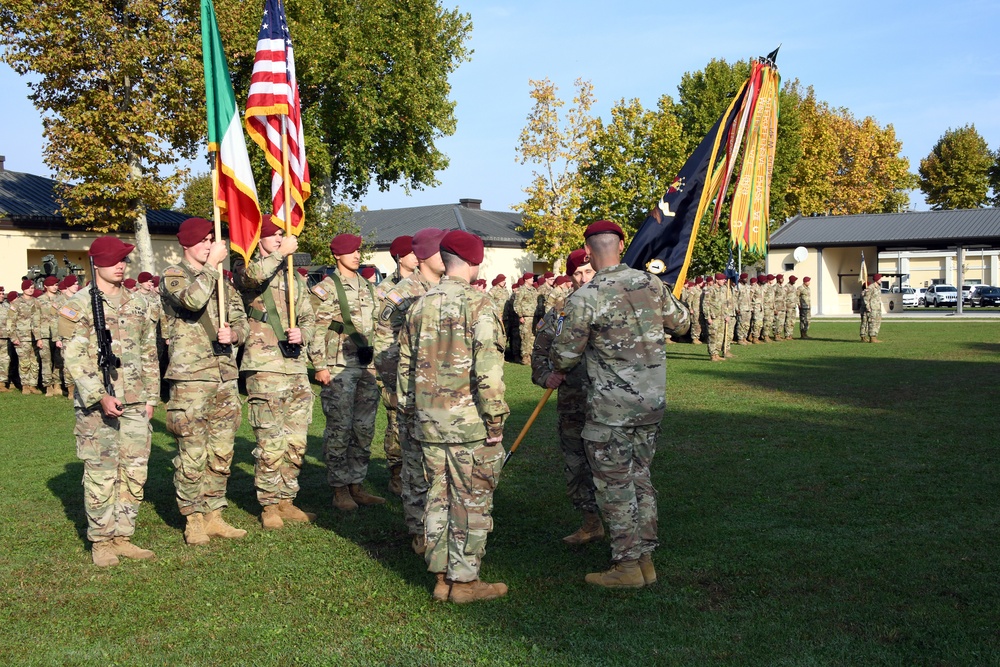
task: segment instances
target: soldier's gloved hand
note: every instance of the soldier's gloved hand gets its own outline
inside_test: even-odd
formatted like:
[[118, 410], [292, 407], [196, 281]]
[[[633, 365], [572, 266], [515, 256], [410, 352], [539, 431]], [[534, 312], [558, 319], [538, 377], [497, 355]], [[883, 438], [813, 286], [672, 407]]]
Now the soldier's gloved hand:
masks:
[[227, 344], [231, 344], [235, 342], [235, 337], [231, 328], [228, 323], [224, 323], [218, 330], [218, 342], [223, 345]]
[[296, 252], [298, 247], [298, 238], [293, 235], [289, 235], [282, 238], [278, 251], [282, 256], [286, 257]]
[[123, 412], [121, 402], [116, 398], [106, 394], [101, 398], [100, 405], [103, 414], [108, 417], [112, 417], [116, 418], [121, 416]]
[[296, 327], [297, 328], [290, 328], [285, 330], [288, 342], [292, 344], [302, 344], [302, 338], [301, 329]]

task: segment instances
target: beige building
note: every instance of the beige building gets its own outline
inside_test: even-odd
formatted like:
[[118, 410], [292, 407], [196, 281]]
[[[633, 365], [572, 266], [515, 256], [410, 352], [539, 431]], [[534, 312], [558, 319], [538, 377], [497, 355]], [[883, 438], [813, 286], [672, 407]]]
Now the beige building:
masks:
[[[1000, 209], [989, 209], [910, 212], [887, 214], [838, 216], [795, 217], [771, 235], [765, 273], [781, 273], [812, 277], [814, 315], [848, 315], [856, 312], [861, 288], [859, 277], [863, 252], [868, 275], [883, 274], [882, 286], [887, 287], [906, 285], [921, 287], [935, 283], [964, 284], [1000, 284], [998, 253], [1000, 246]], [[884, 295], [887, 310], [902, 309], [900, 295]]]

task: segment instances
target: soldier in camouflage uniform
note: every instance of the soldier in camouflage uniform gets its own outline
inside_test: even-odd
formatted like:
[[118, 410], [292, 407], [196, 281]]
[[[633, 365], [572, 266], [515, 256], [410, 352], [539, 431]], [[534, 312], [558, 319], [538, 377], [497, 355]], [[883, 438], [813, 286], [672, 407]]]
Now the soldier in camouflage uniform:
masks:
[[[298, 480], [306, 450], [308, 427], [312, 420], [314, 396], [310, 387], [305, 354], [301, 348], [313, 339], [315, 319], [306, 282], [296, 272], [288, 273], [286, 258], [298, 249], [296, 236], [286, 236], [269, 215], [263, 215], [258, 251], [248, 264], [240, 258], [233, 263], [234, 283], [242, 295], [249, 326], [249, 334], [240, 366], [246, 381], [249, 419], [256, 438], [254, 479], [258, 500], [262, 507], [261, 523], [265, 530], [282, 529], [285, 521], [308, 523], [315, 520], [315, 515], [301, 510], [293, 502], [299, 491]], [[287, 281], [290, 274], [295, 282], [295, 327], [289, 323], [289, 301]], [[299, 345], [297, 357], [292, 346]]]
[[329, 244], [337, 264], [337, 277], [327, 276], [312, 292], [321, 299], [316, 311], [317, 332], [314, 344], [310, 346], [310, 359], [316, 371], [315, 378], [322, 385], [321, 400], [326, 422], [324, 434], [324, 451], [328, 480], [334, 492], [333, 506], [343, 511], [354, 511], [361, 505], [384, 504], [384, 498], [370, 494], [362, 487], [368, 471], [379, 393], [373, 361], [374, 355], [371, 338], [375, 323], [375, 288], [359, 274], [361, 236], [340, 234]]
[[691, 282], [691, 285], [688, 291], [686, 305], [689, 309], [691, 322], [690, 334], [691, 342], [698, 345], [702, 344], [701, 337], [702, 333], [701, 324], [702, 314], [701, 307], [703, 288], [703, 279], [699, 276], [696, 280]]
[[429, 482], [425, 515], [426, 562], [437, 580], [433, 594], [434, 599], [463, 603], [497, 598], [506, 594], [507, 585], [481, 581], [480, 568], [488, 535], [493, 527], [492, 511], [493, 497], [505, 454], [502, 442], [504, 422], [510, 410], [504, 400], [502, 325], [490, 299], [470, 286], [483, 259], [483, 240], [467, 232], [453, 229], [441, 239], [440, 247], [446, 273], [441, 282], [411, 306], [399, 338], [399, 408], [412, 416], [412, 437], [419, 442], [424, 454], [425, 474]]
[[[59, 284], [60, 296], [60, 308], [64, 305], [80, 290], [81, 286], [76, 275], [71, 274], [63, 279]], [[60, 341], [62, 345], [62, 354], [60, 355], [63, 362], [60, 367], [62, 384], [66, 389], [67, 395], [71, 400], [74, 398], [75, 386], [72, 376], [64, 361], [66, 340], [60, 335]]]
[[763, 304], [763, 331], [761, 339], [766, 343], [774, 340], [774, 325], [775, 287], [774, 283], [775, 277], [771, 274], [767, 274], [764, 278], [763, 285], [759, 280], [758, 284], [762, 284]]
[[43, 291], [36, 299], [36, 304], [32, 328], [39, 359], [41, 383], [46, 396], [61, 396], [62, 394], [54, 375], [59, 357], [53, 348], [61, 348], [61, 342], [58, 335], [58, 313], [61, 306], [58, 293], [58, 279], [54, 276], [47, 276], [43, 283]]
[[763, 287], [758, 283], [758, 279], [755, 277], [749, 280], [751, 307], [751, 317], [749, 342], [754, 344], [763, 343], [761, 339], [763, 332]]
[[[218, 288], [222, 262], [228, 254], [226, 241], [214, 239], [212, 222], [198, 218], [190, 218], [181, 225], [177, 236], [184, 253], [181, 263], [166, 268], [161, 286], [161, 300], [171, 337], [169, 349], [170, 359], [165, 378], [171, 381], [169, 401], [167, 405], [166, 427], [177, 439], [178, 453], [173, 462], [175, 468], [174, 481], [180, 513], [186, 518], [185, 540], [188, 545], [206, 545], [211, 537], [242, 538], [247, 531], [231, 527], [220, 514], [227, 505], [226, 491], [233, 455], [235, 433], [240, 424], [242, 413], [237, 386], [236, 347], [247, 340], [249, 329], [239, 294], [227, 281], [223, 281], [226, 322], [220, 326]], [[232, 345], [228, 352], [222, 346]]]
[[534, 315], [537, 308], [537, 291], [533, 285], [534, 275], [526, 272], [523, 277], [524, 283], [515, 293], [514, 302], [514, 311], [517, 317], [520, 335], [520, 352], [521, 364], [530, 365], [530, 357], [534, 339]]
[[786, 341], [790, 341], [794, 339], [794, 334], [795, 322], [797, 318], [798, 294], [798, 286], [795, 284], [798, 277], [791, 275], [785, 288], [785, 325], [783, 334]]
[[[562, 539], [566, 544], [579, 545], [602, 539], [605, 533], [598, 511], [592, 474], [581, 435], [586, 420], [587, 384], [586, 362], [582, 361], [566, 374], [565, 381], [558, 384], [557, 403], [557, 414], [560, 448], [563, 454], [567, 493], [575, 509], [583, 515], [582, 527]], [[549, 310], [537, 328], [532, 358], [532, 382], [546, 388], [553, 375], [550, 354], [552, 342], [563, 325], [565, 315], [562, 307]], [[594, 272], [583, 248], [570, 253], [567, 259], [567, 273], [571, 274], [574, 287], [578, 289], [593, 278]]]
[[708, 281], [704, 290], [701, 307], [703, 316], [706, 322], [708, 331], [708, 345], [707, 349], [711, 361], [720, 361], [725, 358], [724, 351], [725, 328], [728, 322], [726, 310], [727, 304], [723, 284], [725, 280], [724, 274], [717, 273], [714, 280]]
[[[11, 358], [9, 349], [10, 341], [10, 334], [8, 326], [11, 309], [10, 302], [7, 298], [4, 288], [0, 285], [0, 393], [5, 393], [10, 391], [9, 384], [10, 381], [9, 372], [11, 364]], [[12, 292], [15, 296], [17, 292]]]
[[809, 338], [808, 331], [811, 318], [811, 294], [810, 285], [811, 277], [805, 276], [803, 281], [797, 292], [799, 312], [800, 330], [800, 338], [805, 339]]
[[774, 313], [773, 339], [777, 341], [784, 340], [786, 312], [785, 299], [786, 301], [786, 287], [783, 274], [777, 274], [775, 277], [776, 283], [773, 287], [774, 303], [773, 309]]
[[[412, 241], [412, 249], [418, 261], [417, 271], [395, 285], [382, 300], [379, 306], [375, 337], [375, 363], [380, 373], [393, 375], [393, 390], [397, 391], [399, 363], [399, 334], [405, 323], [406, 314], [414, 302], [440, 281], [445, 269], [440, 254], [440, 242], [446, 231], [429, 227], [416, 233]], [[401, 492], [405, 524], [412, 539], [411, 546], [417, 554], [425, 553], [424, 511], [428, 486], [424, 473], [423, 454], [419, 442], [413, 438], [413, 413], [402, 409], [397, 419], [399, 441], [402, 451]], [[394, 394], [393, 403], [398, 400]]]
[[736, 344], [741, 345], [746, 345], [750, 334], [752, 314], [752, 299], [750, 286], [748, 284], [748, 273], [742, 273], [739, 277], [739, 282], [736, 288], [735, 293], [736, 312], [735, 333], [734, 339]]
[[22, 290], [20, 297], [12, 305], [10, 320], [11, 341], [17, 354], [22, 394], [41, 394], [37, 387], [39, 376], [39, 363], [36, 344], [33, 337], [33, 332], [37, 306], [34, 296], [37, 291], [32, 280], [24, 279], [21, 286]]
[[[131, 543], [140, 504], [143, 499], [151, 444], [151, 418], [158, 399], [158, 369], [156, 360], [154, 323], [143, 298], [122, 288], [126, 256], [135, 247], [109, 235], [92, 242], [89, 252], [97, 269], [92, 285], [76, 294], [59, 311], [60, 338], [66, 339], [65, 362], [77, 383], [74, 405], [76, 420], [75, 432], [77, 456], [84, 462], [83, 485], [88, 540], [92, 542], [92, 558], [95, 565], [102, 567], [119, 565], [119, 558], [152, 559], [154, 553]], [[122, 364], [109, 372], [113, 395], [106, 389], [102, 372], [98, 366], [98, 350], [90, 291], [96, 287], [102, 292], [104, 318], [111, 340], [111, 350]]]
[[635, 588], [655, 583], [656, 575], [651, 556], [658, 544], [656, 494], [649, 473], [666, 404], [665, 331], [683, 335], [689, 330], [689, 313], [671, 294], [668, 287], [655, 275], [630, 268], [620, 262], [625, 236], [616, 224], [601, 220], [589, 226], [584, 233], [586, 249], [596, 273], [593, 279], [568, 299], [563, 326], [552, 345], [553, 376], [548, 384], [558, 384], [585, 356], [589, 385], [586, 422], [582, 434], [595, 482], [597, 503], [611, 533], [612, 566], [608, 571], [588, 574], [585, 581], [598, 586]]
[[861, 294], [861, 325], [860, 334], [862, 342], [879, 343], [878, 336], [880, 328], [882, 313], [881, 288], [880, 284], [881, 274], [875, 274]]
[[[397, 423], [395, 369], [392, 369], [390, 375], [383, 375], [376, 366], [382, 401], [386, 414], [386, 425], [383, 442], [383, 447], [386, 457], [386, 465], [390, 473], [388, 488], [390, 492], [398, 496], [402, 493], [401, 471], [402, 465], [402, 456]], [[376, 302], [380, 303], [395, 285], [412, 275], [416, 269], [418, 260], [412, 250], [412, 236], [406, 235], [395, 238], [389, 248], [390, 255], [396, 263], [396, 270], [376, 286]]]
[[502, 316], [509, 297], [509, 294], [506, 288], [506, 277], [502, 274], [500, 274], [493, 279], [491, 284], [491, 288], [488, 292], [488, 295], [493, 302], [498, 311]]

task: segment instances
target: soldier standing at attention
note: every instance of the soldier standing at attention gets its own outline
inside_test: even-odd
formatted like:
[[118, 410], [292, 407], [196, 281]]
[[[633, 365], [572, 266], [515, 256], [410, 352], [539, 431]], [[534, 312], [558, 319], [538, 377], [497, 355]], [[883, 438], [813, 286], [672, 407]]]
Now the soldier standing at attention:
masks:
[[246, 308], [249, 330], [241, 366], [246, 380], [249, 419], [256, 439], [254, 479], [258, 500], [263, 509], [261, 519], [263, 529], [281, 529], [284, 521], [311, 522], [316, 518], [314, 514], [304, 512], [293, 504], [299, 490], [298, 479], [305, 455], [308, 427], [312, 420], [314, 396], [310, 387], [304, 350], [300, 347], [297, 357], [291, 346], [306, 346], [313, 338], [315, 320], [305, 280], [294, 272], [296, 326], [289, 325], [286, 259], [298, 249], [296, 236], [284, 236], [283, 230], [276, 226], [271, 215], [263, 215], [258, 252], [247, 265], [240, 258], [234, 262], [234, 282], [241, 293]]
[[530, 365], [530, 359], [534, 338], [534, 315], [537, 308], [537, 291], [534, 286], [534, 273], [524, 273], [523, 278], [524, 284], [515, 292], [514, 309], [519, 324], [520, 340], [520, 350], [521, 364]]
[[[69, 299], [79, 291], [81, 287], [76, 275], [71, 274], [62, 279], [58, 285], [60, 292], [60, 308], [67, 303]], [[67, 395], [72, 401], [74, 397], [75, 387], [71, 374], [65, 364], [65, 346], [67, 342], [58, 330], [57, 325], [57, 332], [60, 336], [60, 343], [62, 347], [60, 358], [62, 363], [60, 364], [61, 380], [66, 389]]]
[[[151, 443], [151, 418], [158, 399], [159, 380], [155, 343], [155, 331], [145, 299], [122, 288], [127, 256], [135, 247], [109, 235], [94, 240], [88, 253], [96, 268], [93, 284], [70, 299], [60, 310], [60, 337], [66, 339], [65, 362], [76, 383], [74, 406], [77, 456], [84, 462], [83, 486], [88, 540], [92, 542], [92, 558], [95, 565], [102, 567], [119, 565], [119, 558], [150, 559], [155, 553], [131, 543], [146, 480]], [[120, 361], [120, 366], [110, 370], [109, 379], [113, 393], [105, 386], [104, 375], [98, 365], [98, 345], [90, 293], [95, 287], [101, 291], [105, 323], [111, 340], [111, 351]]]
[[[8, 385], [10, 380], [9, 375], [11, 360], [9, 349], [10, 337], [10, 333], [8, 327], [10, 311], [10, 302], [7, 298], [4, 288], [0, 285], [0, 393], [5, 393], [11, 391]], [[11, 293], [16, 295], [16, 291]]]
[[491, 284], [491, 288], [488, 292], [488, 295], [494, 303], [499, 313], [503, 314], [505, 305], [508, 299], [509, 294], [506, 288], [506, 278], [504, 274], [500, 274], [493, 279]]
[[657, 276], [620, 264], [624, 234], [619, 226], [608, 221], [597, 221], [585, 229], [585, 246], [596, 275], [568, 299], [564, 324], [552, 346], [553, 375], [546, 384], [558, 385], [570, 370], [585, 358], [589, 383], [586, 424], [581, 432], [594, 478], [597, 502], [611, 533], [612, 565], [607, 571], [588, 574], [585, 581], [598, 586], [617, 588], [636, 588], [655, 583], [656, 575], [651, 555], [658, 545], [656, 493], [651, 481], [650, 470], [666, 405], [665, 332], [684, 334], [689, 330], [689, 314]]
[[763, 332], [763, 298], [762, 287], [758, 282], [758, 278], [754, 277], [749, 279], [749, 287], [751, 303], [751, 312], [750, 333], [749, 342], [755, 344], [764, 342], [761, 339]]
[[798, 294], [798, 288], [795, 284], [797, 280], [797, 276], [791, 275], [785, 288], [785, 316], [784, 339], [788, 341], [794, 340], [794, 334], [795, 322], [797, 318]]
[[440, 283], [412, 305], [399, 336], [399, 408], [411, 415], [412, 437], [419, 442], [424, 456], [425, 475], [430, 485], [426, 500], [425, 529], [427, 569], [437, 576], [432, 598], [459, 604], [500, 597], [508, 593], [506, 584], [481, 581], [480, 568], [492, 522], [493, 495], [504, 459], [503, 426], [509, 410], [504, 398], [502, 324], [489, 298], [472, 288], [485, 252], [481, 238], [461, 230], [451, 230], [439, 241], [445, 274]]
[[708, 351], [711, 361], [722, 361], [725, 357], [724, 347], [725, 339], [725, 329], [728, 323], [728, 317], [726, 312], [727, 304], [724, 292], [725, 274], [717, 273], [714, 280], [709, 280], [703, 293], [702, 308], [702, 313], [706, 321], [708, 332]]
[[[440, 282], [445, 269], [440, 254], [440, 242], [447, 231], [428, 227], [413, 236], [412, 249], [418, 260], [417, 271], [395, 285], [386, 295], [379, 306], [375, 338], [375, 363], [380, 372], [393, 377], [392, 390], [397, 393], [399, 365], [398, 336], [404, 325], [407, 312], [415, 301]], [[416, 554], [425, 553], [424, 510], [428, 486], [424, 475], [423, 454], [419, 443], [413, 437], [413, 414], [404, 410], [399, 411], [397, 419], [399, 442], [402, 452], [401, 489], [405, 524], [412, 539], [411, 545]], [[398, 399], [394, 392], [392, 398], [394, 405]]]
[[739, 275], [739, 280], [736, 290], [736, 313], [737, 319], [735, 325], [735, 341], [737, 345], [746, 345], [750, 334], [752, 314], [752, 304], [751, 289], [748, 283], [748, 273], [743, 273]]
[[39, 376], [39, 366], [36, 343], [33, 339], [33, 332], [36, 308], [34, 296], [36, 289], [33, 281], [29, 279], [23, 279], [21, 286], [22, 291], [20, 297], [13, 303], [9, 317], [9, 324], [11, 335], [11, 341], [17, 354], [22, 394], [41, 394], [37, 387]]
[[43, 282], [43, 291], [36, 299], [34, 318], [32, 328], [39, 359], [41, 383], [46, 396], [62, 396], [61, 389], [54, 377], [55, 364], [58, 360], [58, 353], [54, 352], [53, 347], [61, 348], [61, 342], [58, 335], [58, 312], [61, 307], [58, 296], [58, 277], [51, 275], [45, 278]]
[[878, 336], [880, 328], [882, 313], [881, 288], [880, 282], [882, 278], [881, 274], [876, 273], [862, 292], [862, 303], [861, 338], [862, 342], [879, 343]]
[[773, 288], [774, 302], [773, 308], [774, 314], [773, 339], [777, 341], [784, 340], [786, 312], [785, 300], [786, 298], [786, 288], [783, 274], [777, 274], [775, 277], [776, 283]]
[[811, 278], [806, 276], [798, 290], [799, 313], [800, 325], [800, 338], [805, 339], [809, 338], [808, 331], [811, 318], [811, 295], [810, 284]]
[[[390, 492], [397, 496], [401, 495], [402, 489], [401, 475], [402, 459], [397, 425], [395, 368], [380, 369], [376, 363], [377, 376], [380, 383], [382, 403], [385, 409], [387, 422], [384, 434], [383, 447], [386, 457], [386, 465], [390, 473], [388, 488]], [[378, 284], [376, 288], [376, 302], [381, 303], [389, 291], [397, 284], [412, 275], [417, 267], [418, 261], [413, 251], [411, 236], [406, 235], [395, 238], [389, 248], [390, 255], [396, 263], [396, 271]], [[388, 374], [383, 374], [381, 370], [386, 370]]]
[[761, 338], [765, 343], [773, 341], [775, 333], [774, 328], [775, 320], [774, 316], [775, 296], [774, 275], [767, 273], [762, 291], [763, 295], [763, 334]]
[[379, 393], [373, 361], [375, 352], [372, 343], [375, 321], [375, 288], [359, 274], [361, 237], [343, 233], [332, 240], [330, 247], [337, 265], [337, 274], [325, 277], [312, 291], [321, 300], [316, 311], [316, 344], [310, 346], [310, 359], [316, 371], [315, 378], [322, 385], [321, 400], [326, 422], [324, 434], [324, 451], [328, 480], [334, 492], [333, 507], [343, 511], [354, 511], [361, 505], [385, 504], [385, 499], [368, 493], [362, 486], [368, 471]]
[[186, 518], [185, 540], [188, 545], [207, 545], [211, 537], [242, 538], [247, 531], [232, 527], [222, 519], [221, 512], [227, 506], [226, 491], [232, 463], [235, 433], [241, 422], [242, 411], [237, 388], [238, 372], [235, 347], [247, 341], [249, 329], [238, 293], [225, 280], [224, 302], [227, 310], [225, 323], [220, 327], [218, 285], [222, 262], [228, 254], [226, 241], [214, 239], [213, 223], [200, 218], [190, 218], [180, 225], [177, 237], [183, 251], [182, 263], [166, 268], [161, 286], [161, 300], [170, 333], [169, 363], [165, 377], [170, 381], [170, 399], [167, 405], [166, 427], [177, 439], [178, 455], [172, 460], [175, 468], [174, 481], [180, 513]]
[[[558, 384], [557, 403], [557, 414], [560, 448], [563, 454], [567, 492], [575, 509], [582, 514], [582, 526], [573, 533], [563, 538], [565, 544], [580, 545], [601, 539], [606, 535], [598, 510], [592, 473], [581, 436], [586, 420], [587, 388], [587, 363], [583, 360], [567, 373], [564, 381]], [[564, 324], [565, 312], [563, 303], [558, 309], [554, 308], [548, 311], [537, 329], [532, 357], [532, 382], [541, 387], [547, 387], [552, 374], [550, 355], [552, 342]], [[583, 248], [571, 252], [566, 261], [567, 273], [572, 276], [574, 291], [589, 283], [595, 273]]]
[[701, 340], [702, 331], [701, 326], [702, 313], [701, 306], [704, 280], [699, 275], [696, 280], [692, 282], [688, 296], [688, 304], [691, 320], [690, 336], [692, 344], [698, 345], [703, 344]]

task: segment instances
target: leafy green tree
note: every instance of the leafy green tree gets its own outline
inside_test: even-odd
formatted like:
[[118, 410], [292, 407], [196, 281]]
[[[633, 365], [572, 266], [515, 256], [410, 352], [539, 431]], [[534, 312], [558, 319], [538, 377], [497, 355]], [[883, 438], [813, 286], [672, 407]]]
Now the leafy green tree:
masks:
[[591, 83], [580, 79], [575, 82], [576, 90], [573, 105], [561, 120], [559, 111], [566, 103], [558, 97], [558, 89], [549, 79], [539, 81], [531, 80], [531, 96], [535, 102], [522, 131], [517, 149], [518, 159], [522, 165], [529, 162], [534, 165], [531, 184], [523, 190], [528, 198], [514, 207], [522, 214], [522, 228], [534, 234], [527, 244], [528, 249], [538, 256], [558, 262], [567, 254], [582, 245], [584, 228], [578, 222], [582, 185], [579, 169], [586, 167], [590, 159], [590, 142], [597, 124], [589, 112], [594, 100]]
[[990, 167], [988, 173], [990, 186], [993, 194], [990, 200], [991, 205], [995, 207], [1000, 207], [1000, 147], [992, 155], [994, 162]]
[[183, 190], [183, 205], [182, 212], [191, 217], [199, 217], [209, 220], [213, 220], [214, 214], [214, 207], [211, 178], [211, 174], [203, 173], [189, 178]]
[[[319, 208], [308, 224], [304, 226], [299, 238], [299, 252], [306, 252], [311, 254], [313, 264], [320, 265], [334, 265], [335, 261], [329, 247], [331, 240], [336, 236], [342, 233], [360, 234], [360, 229], [354, 218], [350, 207], [345, 204], [341, 203], [329, 207]], [[368, 254], [363, 247], [363, 257]]]
[[187, 0], [114, 0], [92, 3], [64, 0], [5, 0], [0, 9], [0, 45], [4, 46], [3, 59], [20, 74], [36, 73], [41, 80], [30, 84], [30, 98], [43, 117], [44, 159], [62, 184], [56, 192], [67, 221], [100, 231], [135, 228], [140, 267], [153, 270], [152, 249], [145, 218], [146, 208], [165, 208], [172, 204], [186, 173], [170, 168], [179, 158], [192, 159], [204, 131], [203, 109], [190, 101], [203, 98], [198, 17], [197, 4]]
[[958, 129], [949, 129], [937, 142], [928, 156], [921, 160], [919, 168], [919, 185], [928, 203], [935, 209], [964, 209], [981, 207], [989, 203], [990, 171], [996, 161], [985, 140], [976, 130], [974, 125], [970, 124]]

